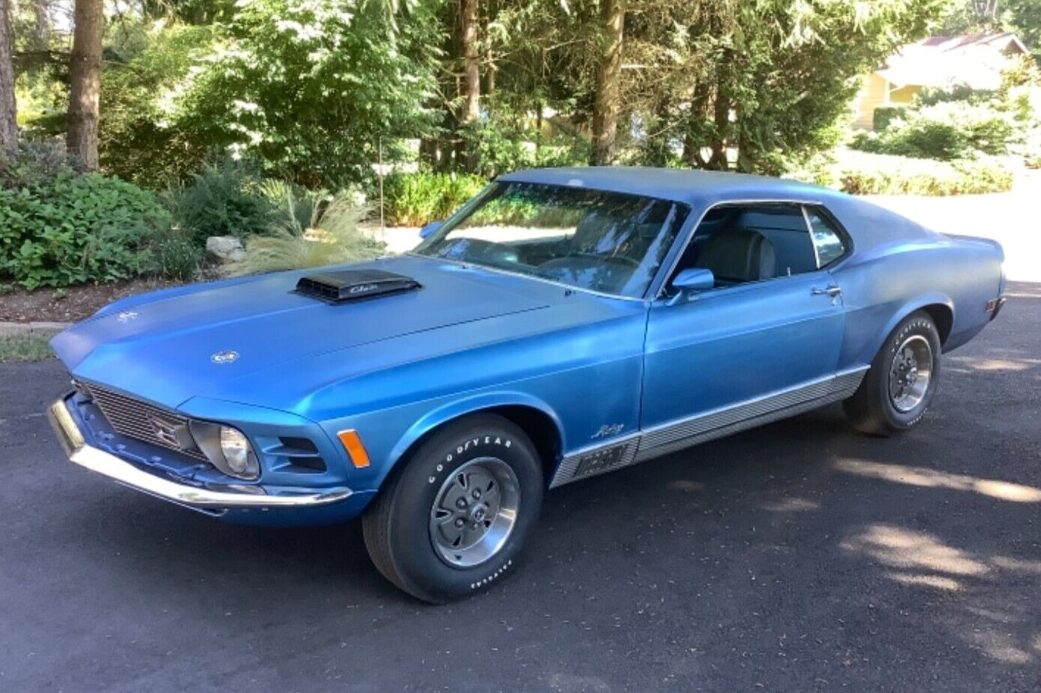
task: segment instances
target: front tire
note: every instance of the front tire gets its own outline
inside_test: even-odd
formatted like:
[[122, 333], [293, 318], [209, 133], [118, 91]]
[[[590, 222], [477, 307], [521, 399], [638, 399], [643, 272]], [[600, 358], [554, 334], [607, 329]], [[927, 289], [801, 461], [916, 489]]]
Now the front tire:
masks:
[[397, 587], [426, 602], [443, 603], [480, 591], [509, 572], [538, 518], [543, 492], [542, 464], [529, 438], [513, 423], [496, 415], [482, 414], [455, 421], [433, 435], [401, 462], [363, 519], [363, 533], [368, 552], [378, 570]]
[[935, 324], [926, 311], [917, 311], [909, 316], [896, 327], [873, 360], [871, 367], [857, 391], [843, 403], [847, 416], [855, 428], [870, 435], [888, 436], [909, 430], [919, 423], [931, 403], [939, 380], [941, 344]]

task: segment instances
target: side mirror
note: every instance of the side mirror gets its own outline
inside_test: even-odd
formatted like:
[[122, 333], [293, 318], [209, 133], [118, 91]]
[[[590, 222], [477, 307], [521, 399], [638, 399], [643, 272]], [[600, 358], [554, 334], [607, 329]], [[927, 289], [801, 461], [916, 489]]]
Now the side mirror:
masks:
[[673, 280], [670, 286], [683, 292], [700, 291], [711, 289], [715, 286], [715, 279], [712, 271], [704, 268], [692, 268], [681, 271]]
[[433, 221], [421, 228], [419, 234], [422, 239], [425, 239], [436, 232], [443, 225], [443, 221]]

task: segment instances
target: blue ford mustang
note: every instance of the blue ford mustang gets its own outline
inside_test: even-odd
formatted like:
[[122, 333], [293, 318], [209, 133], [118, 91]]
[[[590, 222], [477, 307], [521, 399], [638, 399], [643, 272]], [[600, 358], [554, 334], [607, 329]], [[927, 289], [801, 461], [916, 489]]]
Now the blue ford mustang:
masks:
[[175, 288], [118, 301], [54, 338], [52, 345], [71, 372], [75, 389], [48, 412], [71, 461], [143, 492], [223, 519], [272, 524], [336, 522], [362, 514], [365, 542], [377, 568], [396, 585], [423, 600], [440, 603], [483, 588], [510, 571], [536, 520], [545, 489], [650, 459], [705, 440], [842, 400], [853, 426], [875, 436], [904, 432], [920, 421], [938, 386], [940, 355], [967, 342], [998, 314], [1003, 302], [1002, 250], [994, 242], [941, 235], [860, 200], [817, 187], [761, 177], [655, 169], [583, 168], [524, 171], [502, 176], [448, 220], [424, 229], [424, 241], [410, 254], [357, 265], [280, 273]]

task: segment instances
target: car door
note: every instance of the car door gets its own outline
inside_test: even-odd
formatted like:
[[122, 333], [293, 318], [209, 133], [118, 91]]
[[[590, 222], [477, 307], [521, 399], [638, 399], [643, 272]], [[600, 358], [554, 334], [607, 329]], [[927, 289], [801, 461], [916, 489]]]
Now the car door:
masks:
[[[768, 228], [756, 219], [754, 210], [741, 212], [745, 224], [760, 223], [751, 233], [773, 238], [777, 268], [771, 277], [721, 286], [686, 297], [662, 297], [651, 304], [647, 326], [641, 424], [645, 434], [641, 455], [661, 446], [674, 446], [713, 431], [728, 428], [805, 404], [827, 393], [837, 367], [844, 332], [844, 313], [841, 291], [820, 258], [803, 207], [770, 207], [770, 214], [784, 221], [769, 221], [785, 229]], [[782, 234], [805, 233], [804, 238]], [[839, 257], [832, 251], [830, 264]]]

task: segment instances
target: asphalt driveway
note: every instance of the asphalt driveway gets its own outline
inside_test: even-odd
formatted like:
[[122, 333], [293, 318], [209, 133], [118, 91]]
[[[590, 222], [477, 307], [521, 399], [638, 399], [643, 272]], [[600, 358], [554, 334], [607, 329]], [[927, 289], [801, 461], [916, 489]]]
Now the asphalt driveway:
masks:
[[521, 566], [492, 592], [449, 607], [425, 607], [391, 588], [367, 562], [357, 524], [317, 530], [268, 530], [228, 526], [114, 486], [64, 462], [41, 412], [67, 383], [57, 362], [0, 367], [0, 691], [327, 690], [673, 690], [1038, 691], [1041, 678], [1041, 284], [1017, 284], [1003, 316], [973, 343], [946, 357], [940, 393], [925, 423], [903, 439], [871, 439], [852, 433], [834, 407], [553, 491], [548, 495], [541, 527]]

